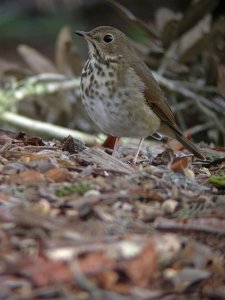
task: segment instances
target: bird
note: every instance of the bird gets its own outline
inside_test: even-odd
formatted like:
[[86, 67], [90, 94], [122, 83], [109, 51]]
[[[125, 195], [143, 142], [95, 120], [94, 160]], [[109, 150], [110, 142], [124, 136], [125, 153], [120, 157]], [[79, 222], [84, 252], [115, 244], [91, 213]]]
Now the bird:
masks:
[[83, 38], [87, 41], [89, 52], [89, 57], [84, 66], [81, 76], [81, 90], [82, 102], [87, 113], [101, 131], [116, 138], [113, 155], [115, 155], [121, 137], [126, 137], [139, 138], [140, 140], [134, 159], [134, 163], [136, 163], [143, 140], [150, 135], [157, 136], [161, 135], [176, 139], [188, 150], [200, 159], [204, 159], [198, 148], [185, 137], [176, 123], [174, 115], [165, 96], [147, 65], [143, 61], [137, 54], [128, 37], [120, 30], [110, 26], [99, 26], [87, 32], [78, 30], [74, 32]]

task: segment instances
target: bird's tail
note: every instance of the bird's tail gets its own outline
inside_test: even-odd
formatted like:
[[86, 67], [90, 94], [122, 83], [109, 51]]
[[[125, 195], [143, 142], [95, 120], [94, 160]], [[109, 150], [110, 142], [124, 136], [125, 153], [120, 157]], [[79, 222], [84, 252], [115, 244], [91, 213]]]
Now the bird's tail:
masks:
[[192, 153], [198, 158], [201, 159], [205, 159], [203, 155], [200, 152], [196, 146], [192, 143], [182, 134], [178, 132], [176, 132], [175, 135], [176, 135], [176, 139], [188, 150]]

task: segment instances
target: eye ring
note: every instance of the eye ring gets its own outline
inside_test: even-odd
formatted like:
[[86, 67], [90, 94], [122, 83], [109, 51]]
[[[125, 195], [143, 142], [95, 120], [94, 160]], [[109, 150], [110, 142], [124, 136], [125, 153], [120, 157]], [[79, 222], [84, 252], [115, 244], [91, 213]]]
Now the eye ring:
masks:
[[107, 34], [103, 37], [103, 41], [106, 43], [111, 43], [114, 39], [112, 35], [111, 34]]

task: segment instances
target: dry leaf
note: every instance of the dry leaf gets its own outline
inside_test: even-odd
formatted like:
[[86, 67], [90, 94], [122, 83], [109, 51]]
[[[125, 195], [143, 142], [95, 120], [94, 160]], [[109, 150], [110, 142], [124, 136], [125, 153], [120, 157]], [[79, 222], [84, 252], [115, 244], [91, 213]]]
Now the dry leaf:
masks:
[[173, 172], [178, 172], [184, 170], [186, 168], [187, 168], [189, 161], [188, 157], [187, 156], [183, 156], [185, 157], [175, 158], [171, 164], [171, 170], [175, 171]]
[[71, 270], [70, 267], [62, 262], [54, 261], [50, 261], [42, 258], [36, 257], [34, 258], [29, 258], [31, 259], [26, 258], [26, 260], [21, 262], [21, 273], [22, 273], [29, 277], [33, 281], [35, 285], [42, 286], [44, 286], [58, 282], [60, 283], [65, 282], [71, 281], [73, 279], [73, 275]]
[[9, 182], [13, 183], [22, 184], [33, 184], [37, 185], [37, 184], [45, 181], [45, 177], [40, 173], [34, 170], [26, 170], [18, 174], [14, 175], [9, 178]]
[[103, 252], [95, 252], [91, 253], [87, 253], [86, 255], [84, 254], [78, 258], [79, 269], [86, 275], [96, 275], [101, 274], [101, 273], [106, 271], [111, 270], [115, 267], [115, 262], [110, 258]]
[[23, 59], [32, 70], [33, 71], [36, 73], [57, 73], [57, 71], [53, 64], [49, 59], [45, 57], [36, 50], [29, 46], [25, 45], [20, 45], [19, 47], [18, 45], [18, 50], [19, 54], [23, 57]]
[[63, 168], [59, 168], [55, 167], [57, 168], [53, 168], [44, 173], [45, 177], [49, 180], [54, 181], [52, 182], [57, 182], [70, 181], [72, 177], [71, 176], [70, 172], [67, 169]]
[[57, 38], [56, 47], [56, 64], [58, 71], [69, 76], [80, 75], [83, 67], [83, 62], [76, 49], [73, 43], [72, 37], [71, 30], [68, 26], [64, 26], [60, 31]]
[[219, 65], [218, 66], [218, 78], [217, 83], [218, 91], [221, 96], [225, 98], [225, 66], [221, 64]]
[[157, 264], [156, 253], [155, 248], [153, 242], [149, 242], [144, 248], [142, 252], [133, 259], [125, 263], [123, 268], [127, 275], [130, 279], [132, 284], [141, 287], [145, 287], [147, 286], [149, 282], [155, 274], [157, 270]]

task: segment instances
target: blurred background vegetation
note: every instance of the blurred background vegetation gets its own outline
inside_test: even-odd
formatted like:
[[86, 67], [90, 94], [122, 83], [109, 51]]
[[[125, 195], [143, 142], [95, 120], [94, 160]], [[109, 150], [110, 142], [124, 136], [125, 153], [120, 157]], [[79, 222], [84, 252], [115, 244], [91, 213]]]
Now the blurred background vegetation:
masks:
[[[25, 80], [31, 76], [49, 73], [62, 74], [68, 79], [80, 76], [83, 64], [88, 55], [87, 46], [81, 39], [73, 34], [74, 29], [88, 30], [101, 25], [111, 25], [124, 31], [133, 41], [135, 48], [151, 69], [168, 81], [160, 83], [168, 99], [174, 110], [179, 125], [184, 131], [188, 130], [193, 139], [223, 145], [225, 138], [225, 28], [225, 2], [221, 0], [123, 0], [118, 1], [90, 0], [1, 0], [0, 5], [0, 87], [2, 91], [18, 88]], [[80, 101], [79, 88], [40, 96], [34, 95], [27, 96], [19, 103], [11, 105], [8, 109], [31, 118], [89, 132], [96, 132], [97, 128], [93, 125], [83, 110]], [[2, 121], [1, 128], [13, 128]], [[3, 101], [0, 98], [0, 106]]]

